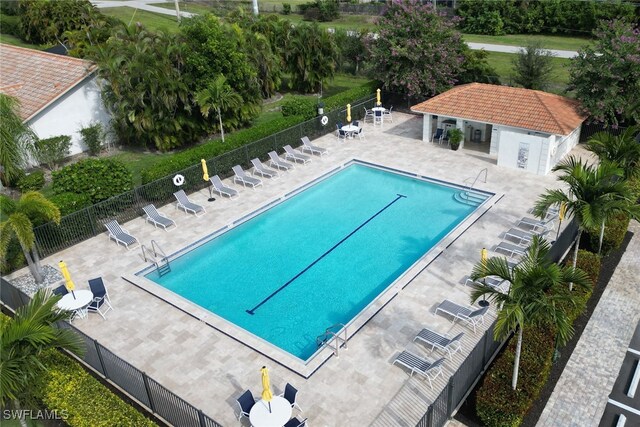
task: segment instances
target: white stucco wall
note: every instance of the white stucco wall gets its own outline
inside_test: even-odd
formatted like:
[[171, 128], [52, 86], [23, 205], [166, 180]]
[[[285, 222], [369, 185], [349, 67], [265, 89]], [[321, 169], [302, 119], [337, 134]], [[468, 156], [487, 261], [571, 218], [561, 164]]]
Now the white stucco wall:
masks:
[[501, 126], [494, 126], [494, 130], [499, 134], [497, 151], [498, 157], [498, 166], [524, 170], [541, 175], [545, 175], [548, 164], [550, 140], [551, 135], [532, 132]]
[[59, 99], [28, 121], [29, 126], [41, 139], [62, 135], [68, 135], [72, 137], [72, 144], [70, 150], [71, 155], [80, 153], [87, 150], [78, 131], [94, 122], [101, 122], [108, 129], [110, 117], [102, 102], [99, 89], [93, 76], [89, 77]]

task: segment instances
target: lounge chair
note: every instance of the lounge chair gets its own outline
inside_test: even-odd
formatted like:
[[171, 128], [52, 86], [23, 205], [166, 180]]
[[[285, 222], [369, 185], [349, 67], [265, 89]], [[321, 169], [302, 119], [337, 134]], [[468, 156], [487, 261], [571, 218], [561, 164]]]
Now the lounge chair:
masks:
[[536, 219], [537, 218], [524, 217], [518, 221], [517, 226], [520, 227], [525, 227], [534, 231], [540, 232], [541, 231], [553, 229], [553, 222], [556, 216], [551, 216], [544, 220]]
[[526, 254], [527, 247], [521, 246], [511, 243], [503, 241], [498, 244], [494, 250], [496, 252], [500, 252], [506, 254], [508, 257], [513, 258], [517, 256], [522, 256]]
[[425, 359], [405, 350], [400, 353], [394, 361], [393, 364], [397, 363], [411, 369], [411, 377], [415, 373], [421, 374], [427, 378], [432, 389], [433, 389], [432, 381], [436, 379], [442, 372], [442, 365], [446, 359], [441, 358], [432, 363]]
[[523, 230], [516, 228], [512, 228], [505, 233], [505, 237], [510, 238], [517, 240], [519, 245], [526, 244], [530, 243], [534, 236], [545, 237], [551, 230], [547, 229], [537, 232], [532, 232]]
[[326, 148], [320, 147], [312, 144], [308, 137], [304, 135], [301, 139], [301, 140], [303, 144], [300, 148], [300, 150], [304, 152], [307, 151], [311, 153], [312, 154], [316, 154], [321, 156], [327, 154], [328, 154], [328, 152]]
[[234, 178], [234, 182], [240, 182], [244, 186], [250, 185], [253, 188], [263, 184], [261, 180], [257, 178], [248, 176], [240, 165], [236, 165], [232, 167], [232, 169], [235, 175]]
[[213, 177], [210, 177], [211, 187], [211, 191], [216, 193], [222, 196], [226, 196], [230, 198], [234, 196], [238, 196], [238, 191], [230, 187], [224, 185], [218, 175], [214, 175]]
[[52, 290], [52, 294], [54, 295], [63, 296], [67, 294], [68, 292], [68, 290], [65, 285], [61, 285]]
[[452, 355], [461, 350], [461, 346], [460, 341], [464, 334], [465, 333], [460, 333], [454, 337], [450, 338], [439, 333], [426, 328], [423, 328], [420, 332], [414, 339], [414, 341], [419, 340], [430, 346], [432, 350], [436, 348], [447, 351], [451, 360]]
[[293, 164], [282, 160], [275, 151], [272, 151], [268, 153], [268, 154], [270, 158], [270, 166], [274, 167], [280, 170], [284, 170], [286, 171], [290, 170], [294, 168]]
[[478, 284], [483, 284], [488, 286], [503, 293], [507, 293], [509, 289], [509, 282], [500, 278], [492, 276], [488, 276], [475, 281], [470, 278], [467, 279], [465, 283], [468, 286], [472, 286]]
[[127, 232], [115, 219], [104, 224], [108, 231], [110, 239], [115, 241], [117, 244], [121, 244], [130, 250], [129, 246], [137, 243], [139, 244], [138, 240]]
[[308, 427], [307, 418], [300, 420], [295, 417], [293, 417], [293, 418], [286, 422], [283, 427]]
[[145, 212], [147, 221], [152, 223], [155, 227], [160, 226], [167, 230], [168, 227], [174, 226], [174, 228], [177, 228], [176, 222], [169, 218], [157, 210], [153, 204], [143, 207], [143, 211]]
[[253, 167], [253, 174], [255, 175], [257, 174], [263, 177], [272, 178], [276, 178], [280, 176], [277, 170], [267, 168], [260, 160], [259, 157], [251, 160]]
[[252, 407], [254, 406], [256, 401], [252, 394], [250, 390], [246, 390], [240, 397], [236, 399], [239, 406], [240, 411], [237, 417], [239, 421], [243, 416], [248, 418]]
[[187, 213], [192, 212], [195, 216], [199, 216], [198, 213], [202, 213], [203, 214], [207, 212], [204, 207], [200, 205], [194, 203], [190, 201], [184, 190], [180, 190], [174, 193], [175, 199], [176, 197], [177, 203], [176, 208], [184, 210], [186, 214]]
[[291, 384], [287, 383], [284, 391], [280, 396], [280, 397], [284, 397], [291, 405], [292, 408], [297, 407], [300, 412], [304, 412], [303, 411], [297, 402], [297, 398], [298, 390], [294, 387]]
[[440, 303], [436, 309], [436, 313], [440, 311], [453, 317], [453, 323], [458, 319], [462, 320], [473, 326], [474, 334], [476, 330], [476, 325], [481, 323], [484, 324], [484, 315], [487, 311], [489, 307], [487, 306], [477, 309], [474, 307], [463, 306], [446, 299], [441, 303]]
[[105, 315], [109, 310], [113, 310], [108, 293], [105, 286], [102, 277], [97, 277], [99, 278], [91, 279], [88, 281], [90, 289], [93, 294], [93, 299], [89, 305], [87, 306], [87, 310], [96, 312], [102, 316], [106, 321], [106, 317]]
[[302, 154], [295, 151], [294, 150], [290, 145], [286, 145], [283, 147], [285, 151], [285, 158], [288, 160], [292, 160], [295, 162], [299, 162], [305, 164], [311, 161], [311, 158], [307, 155]]
[[385, 119], [386, 120], [390, 120], [388, 121], [393, 122], [392, 117], [392, 110], [393, 106], [392, 105], [389, 109], [385, 109], [383, 112], [383, 116]]

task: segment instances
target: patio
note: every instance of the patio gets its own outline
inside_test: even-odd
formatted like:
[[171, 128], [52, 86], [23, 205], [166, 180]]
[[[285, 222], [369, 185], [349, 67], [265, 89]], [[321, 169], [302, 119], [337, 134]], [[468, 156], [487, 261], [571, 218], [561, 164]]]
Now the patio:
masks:
[[[420, 273], [349, 340], [348, 350], [340, 352], [340, 358], [331, 357], [308, 380], [124, 280], [121, 276], [134, 274], [145, 266], [139, 248], [129, 251], [109, 241], [105, 233], [44, 259], [43, 264], [57, 265], [60, 259], [66, 261], [77, 287], [86, 289], [88, 278], [104, 277], [115, 310], [110, 312], [106, 321], [96, 315], [75, 321], [74, 325], [222, 424], [237, 425], [235, 400], [246, 388], [260, 394], [260, 367], [269, 366], [274, 393], [279, 394], [286, 383], [291, 383], [300, 391], [298, 400], [312, 426], [359, 425], [415, 425], [482, 334], [434, 313], [435, 306], [445, 298], [461, 303], [468, 303], [469, 288], [463, 284], [483, 246], [490, 249], [500, 242], [504, 232], [523, 216], [543, 189], [558, 186], [554, 175], [543, 176], [496, 166], [496, 159], [484, 153], [463, 150], [457, 151], [422, 141], [422, 117], [393, 112], [393, 123], [384, 122], [383, 126], [365, 125], [366, 138], [338, 141], [333, 133], [312, 142], [328, 149], [331, 155], [314, 158], [310, 164], [297, 167], [277, 180], [264, 179], [264, 186], [254, 190], [233, 185], [241, 194], [232, 200], [218, 197], [210, 203], [207, 189], [189, 195], [191, 200], [206, 207], [207, 213], [200, 217], [185, 214], [170, 204], [158, 209], [177, 222], [178, 229], [168, 232], [157, 229], [140, 218], [122, 225], [146, 245], [153, 239], [169, 254], [253, 211], [257, 207], [354, 158], [460, 184], [466, 179], [475, 177], [481, 169], [488, 168], [488, 183], [478, 182], [477, 187], [503, 196], [494, 205]], [[433, 390], [418, 375], [410, 379], [407, 371], [390, 364], [400, 351], [407, 349], [430, 360], [443, 356], [441, 352], [428, 353], [423, 345], [411, 343], [418, 331], [427, 326], [442, 333], [464, 333], [461, 352], [445, 363], [444, 374], [435, 381]], [[491, 309], [484, 327], [493, 322], [494, 314]], [[12, 276], [26, 274], [22, 270]]]

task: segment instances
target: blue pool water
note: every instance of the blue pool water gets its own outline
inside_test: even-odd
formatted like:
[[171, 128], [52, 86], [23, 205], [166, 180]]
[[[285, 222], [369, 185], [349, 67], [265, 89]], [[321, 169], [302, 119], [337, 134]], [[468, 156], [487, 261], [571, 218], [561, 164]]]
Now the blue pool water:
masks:
[[160, 277], [155, 271], [145, 276], [151, 280], [303, 360], [308, 359], [317, 349], [315, 338], [336, 322], [346, 324], [414, 263], [470, 214], [476, 207], [454, 201], [453, 195], [458, 189], [358, 164], [354, 164], [180, 257], [171, 262], [172, 272]]

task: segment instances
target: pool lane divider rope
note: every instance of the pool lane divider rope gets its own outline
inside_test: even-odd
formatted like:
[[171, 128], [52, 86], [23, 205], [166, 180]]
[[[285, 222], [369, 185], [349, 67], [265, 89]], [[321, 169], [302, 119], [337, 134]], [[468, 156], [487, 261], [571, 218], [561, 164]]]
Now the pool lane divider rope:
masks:
[[264, 299], [258, 304], [245, 312], [251, 315], [255, 315], [255, 311], [302, 275], [349, 238], [380, 214], [398, 201], [408, 196], [397, 194], [397, 197], [370, 217], [337, 243], [325, 252], [301, 271]]

